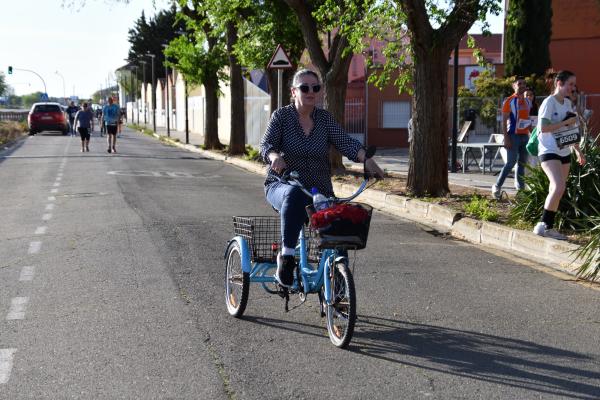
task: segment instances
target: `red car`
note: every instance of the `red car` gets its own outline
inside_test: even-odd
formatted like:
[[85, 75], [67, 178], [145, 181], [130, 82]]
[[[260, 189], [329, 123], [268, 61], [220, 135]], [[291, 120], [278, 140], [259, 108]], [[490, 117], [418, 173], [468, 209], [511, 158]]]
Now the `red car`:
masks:
[[59, 103], [43, 102], [45, 103], [37, 103], [33, 104], [29, 113], [28, 118], [29, 134], [34, 135], [43, 131], [60, 131], [64, 135], [68, 134], [69, 130], [68, 126], [68, 122], [62, 109]]

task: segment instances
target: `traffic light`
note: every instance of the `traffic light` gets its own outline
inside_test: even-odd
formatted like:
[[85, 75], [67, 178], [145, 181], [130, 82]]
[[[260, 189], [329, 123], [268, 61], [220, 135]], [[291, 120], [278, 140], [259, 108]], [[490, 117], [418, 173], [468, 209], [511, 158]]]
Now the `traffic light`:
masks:
[[12, 74], [13, 70], [13, 67], [12, 66], [8, 66], [8, 74]]

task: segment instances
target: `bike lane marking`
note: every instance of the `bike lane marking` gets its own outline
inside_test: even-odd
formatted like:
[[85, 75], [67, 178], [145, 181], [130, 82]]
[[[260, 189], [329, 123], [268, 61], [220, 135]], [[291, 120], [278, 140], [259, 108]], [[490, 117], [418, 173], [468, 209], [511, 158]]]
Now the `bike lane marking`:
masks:
[[29, 254], [36, 254], [40, 251], [42, 243], [43, 242], [37, 241], [32, 241], [29, 246], [28, 253]]
[[18, 350], [15, 348], [8, 348], [6, 349], [0, 349], [0, 384], [6, 384], [9, 380], [13, 362], [13, 354]]
[[29, 301], [29, 297], [16, 297], [11, 300], [11, 305], [8, 313], [5, 320], [21, 320], [25, 318], [25, 313], [27, 304]]
[[26, 281], [32, 281], [35, 273], [35, 267], [33, 266], [24, 266], [21, 271], [19, 278], [19, 281], [23, 282]]

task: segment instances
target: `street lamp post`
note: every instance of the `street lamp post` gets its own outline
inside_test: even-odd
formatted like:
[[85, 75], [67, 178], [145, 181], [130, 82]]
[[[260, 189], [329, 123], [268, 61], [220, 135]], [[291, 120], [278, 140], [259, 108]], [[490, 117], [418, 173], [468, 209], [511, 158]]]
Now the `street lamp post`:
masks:
[[188, 109], [188, 89], [187, 78], [186, 80], [184, 76], [184, 82], [185, 102], [185, 126], [186, 140], [186, 144], [189, 144], [189, 130]]
[[[138, 65], [133, 64], [132, 67], [135, 71], [135, 75], [134, 73], [135, 79], [133, 89], [134, 97], [134, 101], [136, 110], [137, 118], [137, 123], [139, 126], [139, 108], [137, 96], [138, 76]], [[136, 117], [132, 115], [132, 123], [135, 123], [134, 119]]]
[[[166, 103], [165, 107], [166, 117], [167, 137], [170, 137], [170, 118], [169, 113], [170, 115], [169, 100], [169, 80], [168, 67], [166, 61], [166, 53], [165, 56], [165, 75]], [[168, 44], [163, 44], [162, 47], [164, 48], [168, 47]]]
[[20, 71], [29, 72], [34, 74], [39, 77], [42, 82], [44, 86], [44, 94], [47, 95], [47, 89], [46, 84], [44, 80], [41, 75], [36, 72], [32, 70], [26, 69], [16, 68], [12, 67], [13, 71]]
[[132, 106], [131, 123], [133, 123], [134, 115], [133, 116], [134, 106], [134, 100], [135, 94], [133, 84], [133, 72], [134, 68], [132, 64], [129, 69], [130, 75], [130, 93], [132, 102]]
[[59, 71], [55, 71], [55, 75], [56, 74], [62, 78], [63, 86], [63, 99], [65, 103], [65, 105], [67, 104], [66, 95], [66, 86], [64, 77]]
[[146, 113], [147, 107], [147, 99], [146, 80], [146, 71], [145, 69], [147, 61], [143, 60], [138, 61], [142, 64], [143, 70], [143, 86], [142, 84], [144, 91], [144, 123], [145, 127], [147, 123]]
[[155, 59], [156, 55], [149, 52], [147, 54], [148, 57], [151, 57], [152, 61], [151, 63], [152, 85], [152, 110], [153, 116], [152, 114], [153, 122], [153, 130], [155, 134], [156, 132], [156, 90], [155, 67], [154, 69], [155, 63]]

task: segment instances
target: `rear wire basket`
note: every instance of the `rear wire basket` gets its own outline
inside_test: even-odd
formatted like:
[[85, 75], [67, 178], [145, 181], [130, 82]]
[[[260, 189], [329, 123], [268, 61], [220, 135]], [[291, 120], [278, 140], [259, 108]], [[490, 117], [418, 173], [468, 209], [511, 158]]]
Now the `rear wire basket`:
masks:
[[[279, 216], [233, 216], [234, 234], [242, 237], [248, 241], [250, 253], [250, 257], [253, 262], [260, 262], [275, 263], [277, 254], [281, 249], [281, 241], [280, 220]], [[305, 228], [305, 234], [307, 246], [309, 263], [318, 263], [320, 258], [321, 252], [318, 247], [314, 235], [311, 235], [308, 228]]]

